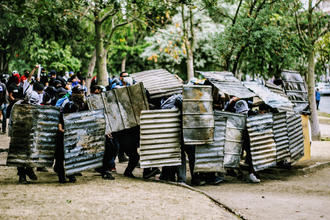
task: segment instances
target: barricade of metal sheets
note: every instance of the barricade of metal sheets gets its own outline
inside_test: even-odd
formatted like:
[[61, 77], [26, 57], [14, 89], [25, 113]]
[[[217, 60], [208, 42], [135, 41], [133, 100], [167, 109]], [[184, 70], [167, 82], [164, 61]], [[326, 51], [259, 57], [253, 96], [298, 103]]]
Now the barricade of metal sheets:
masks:
[[309, 107], [308, 94], [305, 83], [303, 79], [299, 73], [295, 71], [290, 71], [286, 70], [282, 72], [282, 77], [285, 91], [287, 95], [291, 102], [295, 105], [294, 108], [295, 111], [301, 113], [308, 113], [310, 112]]
[[289, 100], [289, 99], [282, 96], [269, 90], [268, 88], [263, 85], [256, 82], [244, 82], [244, 86], [245, 86], [252, 91], [259, 97], [268, 105], [275, 109], [277, 109], [280, 111], [293, 111], [293, 105]]
[[28, 165], [32, 167], [51, 167], [53, 163], [56, 146], [56, 142], [60, 112], [58, 108], [50, 106], [31, 105], [21, 104], [15, 104], [11, 113], [10, 143], [7, 161], [7, 165]]
[[183, 117], [183, 130], [184, 144], [188, 145], [203, 144], [213, 143], [214, 133], [214, 118], [213, 109], [212, 86], [199, 86], [185, 85], [183, 88], [183, 98], [182, 111]]
[[214, 86], [218, 89], [220, 93], [223, 93], [231, 96], [235, 96], [241, 98], [250, 98], [255, 96], [255, 94], [245, 87], [244, 86], [241, 81], [236, 78], [235, 77], [231, 72], [218, 72], [214, 71], [210, 72], [203, 72], [199, 71], [198, 73], [199, 73], [205, 78]]
[[141, 168], [157, 167], [170, 166], [174, 166], [181, 165], [181, 127], [180, 112], [176, 109], [166, 109], [162, 110], [157, 110], [141, 111], [140, 138], [140, 164]]
[[243, 132], [246, 127], [246, 116], [242, 114], [238, 114], [234, 113], [219, 111], [215, 110], [214, 113], [216, 120], [219, 120], [219, 118], [225, 118], [226, 120], [226, 132], [225, 136], [224, 155], [224, 167], [231, 168], [238, 168], [239, 166], [242, 151], [243, 141]]
[[104, 109], [106, 116], [107, 127], [111, 132], [115, 132], [134, 127], [140, 124], [140, 112], [143, 110], [148, 110], [149, 107], [143, 83], [137, 83], [137, 84], [127, 87], [120, 88], [112, 90], [96, 95], [92, 95], [86, 99], [90, 110]]
[[158, 69], [154, 70], [150, 70], [136, 73], [130, 75], [138, 82], [143, 82], [144, 85], [150, 94], [150, 98], [152, 99], [164, 97], [168, 97], [174, 94], [182, 94], [182, 87], [183, 85], [182, 80], [177, 77], [179, 76], [174, 75], [163, 69]]
[[255, 171], [260, 171], [272, 167], [276, 166], [276, 147], [274, 139], [273, 126], [273, 117], [271, 113], [263, 114], [247, 117], [247, 128], [250, 140], [250, 145], [252, 160], [253, 167]]
[[224, 158], [224, 147], [225, 143], [226, 125], [226, 118], [215, 116], [214, 143], [205, 145], [196, 145], [195, 152], [195, 165], [194, 172], [224, 172], [224, 166], [223, 162]]
[[64, 166], [66, 175], [70, 175], [76, 173], [81, 172], [85, 170], [101, 167], [104, 153], [105, 139], [105, 122], [103, 110], [99, 110], [95, 111], [86, 111], [74, 113], [64, 114], [64, 124], [65, 128], [64, 139], [64, 152], [65, 164]]
[[281, 88], [281, 87], [274, 84], [270, 82], [266, 82], [265, 85], [269, 90], [282, 96], [286, 98], [288, 98], [286, 94], [284, 92], [283, 88]]
[[294, 163], [304, 156], [304, 141], [302, 123], [301, 116], [298, 114], [287, 114], [287, 123], [289, 142], [291, 162], [292, 163]]
[[274, 114], [273, 115], [273, 126], [274, 138], [276, 146], [276, 162], [285, 161], [289, 162], [290, 160], [290, 154], [289, 143], [288, 132], [286, 116], [287, 112], [282, 112]]

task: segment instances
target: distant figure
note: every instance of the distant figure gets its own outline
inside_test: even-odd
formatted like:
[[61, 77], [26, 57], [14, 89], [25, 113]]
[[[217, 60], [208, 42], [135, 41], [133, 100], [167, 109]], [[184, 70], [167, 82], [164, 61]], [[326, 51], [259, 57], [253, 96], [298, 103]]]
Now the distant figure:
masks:
[[318, 88], [317, 88], [315, 92], [315, 96], [316, 100], [317, 110], [319, 110], [319, 105], [321, 97], [321, 95]]

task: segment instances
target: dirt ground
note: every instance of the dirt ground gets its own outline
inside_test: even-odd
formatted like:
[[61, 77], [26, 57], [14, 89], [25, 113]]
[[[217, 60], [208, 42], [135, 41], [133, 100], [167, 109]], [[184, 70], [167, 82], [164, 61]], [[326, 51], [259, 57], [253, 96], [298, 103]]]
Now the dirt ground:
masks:
[[[237, 219], [236, 217], [218, 206], [208, 198], [200, 194], [181, 187], [161, 183], [149, 182], [138, 179], [134, 180], [115, 174], [116, 180], [112, 181], [103, 180], [94, 172], [83, 172], [83, 176], [78, 178], [76, 184], [61, 184], [57, 183], [57, 177], [51, 169], [47, 172], [37, 172], [39, 180], [27, 185], [21, 185], [17, 183], [18, 178], [16, 174], [16, 168], [3, 166], [6, 156], [4, 149], [8, 148], [9, 137], [1, 135], [0, 140], [0, 170], [0, 219], [12, 219], [14, 218], [23, 219], [104, 219], [108, 218], [115, 219]], [[118, 173], [123, 173], [124, 164], [118, 167]], [[142, 170], [137, 170], [138, 175]]]

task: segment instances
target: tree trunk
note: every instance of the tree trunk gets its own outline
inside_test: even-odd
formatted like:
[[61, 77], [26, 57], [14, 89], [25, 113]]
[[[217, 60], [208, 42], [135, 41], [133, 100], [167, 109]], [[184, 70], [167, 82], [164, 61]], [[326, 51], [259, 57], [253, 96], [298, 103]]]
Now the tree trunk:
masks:
[[315, 81], [314, 77], [315, 63], [315, 53], [313, 49], [308, 53], [308, 74], [307, 72], [308, 79], [307, 83], [308, 85], [308, 95], [310, 107], [311, 115], [310, 117], [311, 121], [312, 140], [320, 140], [321, 138], [319, 124], [319, 122], [316, 108], [315, 91]]
[[96, 60], [97, 76], [98, 84], [100, 85], [107, 86], [108, 82], [108, 76], [106, 66], [106, 60], [107, 52], [104, 48], [103, 35], [102, 28], [102, 24], [100, 21], [96, 20], [95, 22], [96, 50]]
[[[182, 12], [181, 10], [182, 21], [182, 25], [184, 42], [187, 55], [186, 66], [187, 64], [187, 78], [189, 82], [194, 76], [193, 53], [193, 33], [193, 29], [192, 25], [190, 28], [191, 34], [191, 43], [189, 40], [187, 25], [185, 18], [184, 9], [184, 4], [182, 4], [181, 6]], [[190, 12], [190, 20], [192, 23], [192, 15]]]
[[187, 51], [187, 76], [189, 82], [193, 77], [194, 79], [194, 68], [193, 57], [193, 53], [191, 48], [188, 48]]
[[3, 73], [8, 73], [8, 59], [6, 57], [6, 53], [7, 52], [4, 51], [0, 52], [0, 73], [5, 74]]
[[93, 54], [88, 66], [88, 71], [86, 80], [87, 94], [88, 96], [90, 93], [90, 88], [93, 75], [94, 69], [95, 69], [96, 59], [96, 50], [94, 50]]
[[126, 56], [122, 59], [121, 66], [121, 72], [127, 71], [126, 70]]

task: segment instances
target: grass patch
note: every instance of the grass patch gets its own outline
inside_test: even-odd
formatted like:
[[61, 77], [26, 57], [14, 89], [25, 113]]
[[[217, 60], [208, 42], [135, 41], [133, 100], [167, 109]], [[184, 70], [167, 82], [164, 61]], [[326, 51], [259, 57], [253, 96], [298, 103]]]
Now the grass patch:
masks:
[[329, 117], [330, 119], [330, 114], [323, 112], [318, 112], [318, 116], [327, 117]]
[[321, 141], [330, 141], [330, 137], [321, 137]]

